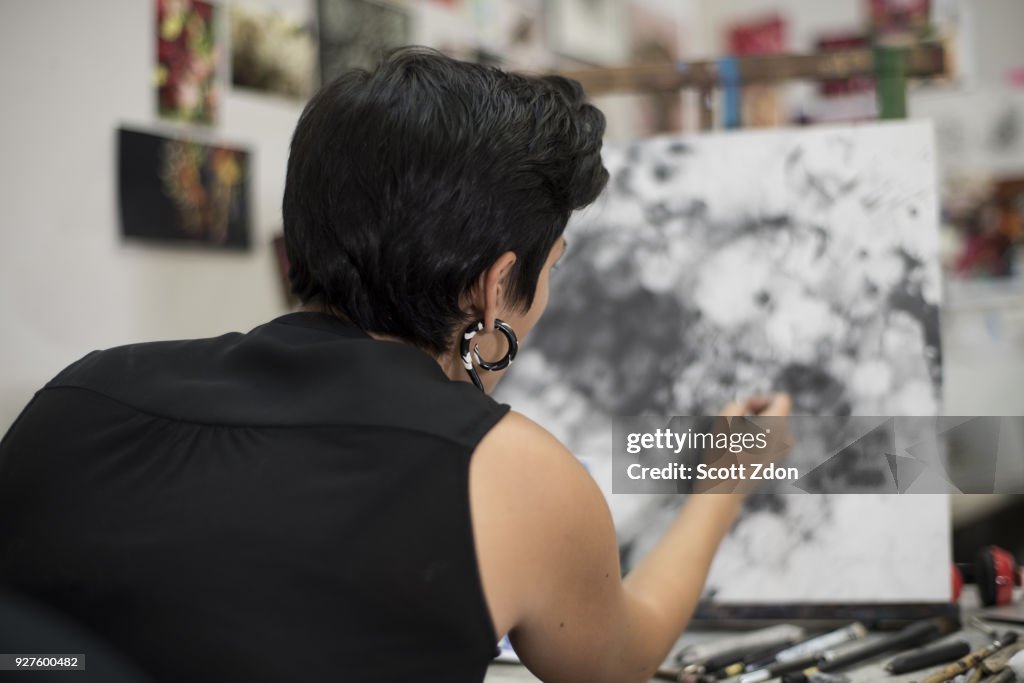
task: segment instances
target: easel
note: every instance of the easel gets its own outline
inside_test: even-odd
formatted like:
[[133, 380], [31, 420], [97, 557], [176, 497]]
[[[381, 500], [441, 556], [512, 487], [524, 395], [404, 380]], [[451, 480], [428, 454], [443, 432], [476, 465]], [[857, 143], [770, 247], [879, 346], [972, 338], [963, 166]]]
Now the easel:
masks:
[[[947, 75], [946, 52], [942, 45], [927, 43], [909, 47], [881, 46], [838, 50], [809, 55], [781, 54], [673, 64], [656, 64], [574, 70], [561, 75], [577, 79], [590, 96], [623, 92], [646, 93], [676, 92], [686, 89], [696, 90], [700, 100], [700, 128], [705, 131], [713, 128], [715, 118], [711, 100], [717, 88], [725, 92], [723, 122], [728, 127], [739, 127], [741, 87], [752, 85], [771, 85], [796, 80], [819, 81], [872, 77], [877, 83], [880, 119], [901, 119], [907, 117], [907, 82], [909, 78], [927, 78]], [[746, 627], [776, 623], [782, 620], [807, 620], [811, 623], [840, 625], [857, 619], [874, 627], [888, 627], [931, 617], [957, 617], [959, 606], [947, 602], [903, 603], [775, 605], [767, 604], [717, 604], [712, 602], [699, 605], [695, 614], [695, 623], [705, 627]]]
[[872, 77], [877, 81], [880, 119], [905, 119], [907, 110], [906, 85], [908, 78], [930, 78], [948, 74], [946, 52], [940, 43], [923, 43], [912, 46], [881, 46], [830, 51], [817, 54], [787, 54], [741, 57], [727, 57], [713, 61], [685, 62], [574, 70], [561, 74], [578, 80], [590, 96], [624, 91], [646, 93], [695, 89], [699, 92], [701, 130], [711, 130], [714, 124], [713, 95], [717, 88], [725, 92], [724, 124], [728, 127], [737, 127], [741, 88], [745, 85], [779, 83], [791, 80], [821, 80]]

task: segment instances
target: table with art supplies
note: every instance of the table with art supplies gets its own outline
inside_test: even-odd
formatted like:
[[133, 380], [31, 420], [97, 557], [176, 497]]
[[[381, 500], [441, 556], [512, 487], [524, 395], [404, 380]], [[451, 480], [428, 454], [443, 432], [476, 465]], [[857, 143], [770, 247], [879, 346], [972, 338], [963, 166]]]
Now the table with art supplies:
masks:
[[[965, 588], [957, 614], [917, 620], [897, 627], [870, 628], [860, 621], [823, 629], [811, 623], [782, 623], [751, 629], [716, 629], [700, 623], [684, 633], [653, 680], [686, 683], [762, 683], [767, 680], [788, 683], [944, 683], [1011, 683], [1024, 680], [1024, 605], [982, 608], [976, 591]], [[501, 662], [492, 663], [485, 681], [489, 683], [538, 680], [506, 651]]]

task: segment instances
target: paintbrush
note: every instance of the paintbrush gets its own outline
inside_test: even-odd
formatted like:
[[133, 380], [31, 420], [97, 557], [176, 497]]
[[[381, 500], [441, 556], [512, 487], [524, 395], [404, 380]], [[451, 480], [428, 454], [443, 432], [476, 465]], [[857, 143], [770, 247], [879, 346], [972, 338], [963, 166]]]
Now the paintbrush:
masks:
[[942, 669], [938, 672], [924, 679], [921, 683], [941, 683], [948, 680], [973, 668], [998, 651], [1016, 642], [1018, 636], [1016, 632], [1011, 631], [1005, 633], [989, 644], [971, 653]]

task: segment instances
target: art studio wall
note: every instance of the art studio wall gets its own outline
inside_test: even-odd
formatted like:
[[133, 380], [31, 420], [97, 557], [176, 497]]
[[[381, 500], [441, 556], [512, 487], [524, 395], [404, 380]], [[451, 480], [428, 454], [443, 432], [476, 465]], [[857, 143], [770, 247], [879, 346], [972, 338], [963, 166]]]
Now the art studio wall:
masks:
[[[203, 336], [230, 330], [245, 330], [286, 310], [270, 240], [280, 229], [280, 203], [290, 135], [301, 109], [301, 101], [230, 87], [226, 52], [219, 57], [219, 100], [215, 125], [193, 126], [160, 120], [154, 102], [155, 4], [154, 0], [105, 0], [100, 4], [71, 0], [5, 0], [0, 8], [0, 82], [6, 99], [0, 130], [3, 210], [0, 214], [0, 310], [5, 323], [0, 348], [5, 380], [0, 383], [0, 429], [5, 429], [37, 388], [60, 369], [91, 350], [141, 340]], [[119, 231], [117, 136], [119, 127], [180, 136], [249, 151], [249, 250], [228, 251], [123, 240]], [[940, 132], [962, 130], [968, 141], [986, 134], [982, 128], [960, 127], [960, 119], [977, 124], [978, 101], [998, 119], [1009, 96], [997, 85], [1010, 65], [1022, 63], [1020, 41], [1006, 39], [1005, 32], [1024, 22], [1021, 0], [959, 0], [953, 4], [973, 9], [962, 55], [971, 79], [963, 89], [921, 89], [911, 93], [911, 115], [935, 118]], [[783, 11], [787, 17], [788, 50], [809, 51], [817, 34], [862, 25], [863, 0], [636, 0], [646, 9], [675, 21], [680, 59], [712, 59], [722, 55], [727, 25]], [[964, 338], [965, 363], [946, 368], [953, 382], [962, 376], [964, 389], [955, 393], [962, 411], [1022, 412], [1020, 393], [1011, 391], [1024, 380], [1024, 365], [974, 365], [992, 356], [977, 353], [976, 337], [995, 329], [970, 309]], [[443, 47], [447, 41], [476, 41], [473, 11], [452, 11], [444, 0], [393, 0], [414, 15], [412, 41]], [[608, 141], [619, 144], [644, 134], [635, 127], [629, 96], [609, 96], [597, 101], [609, 116]], [[245, 0], [234, 4], [279, 10], [306, 22], [314, 17], [316, 0]], [[1020, 169], [1024, 156], [991, 147], [972, 147], [972, 163], [985, 167], [996, 161]], [[949, 151], [939, 136], [939, 162], [965, 158]], [[552, 53], [519, 55], [525, 61], [550, 62]], [[217, 27], [227, 39], [228, 12], [221, 12]], [[541, 0], [509, 0], [508, 7], [519, 8]], [[997, 341], [1012, 353], [1013, 338], [1005, 335]], [[692, 130], [695, 109], [682, 107]], [[1020, 88], [1012, 105], [1024, 112]], [[1007, 390], [994, 392], [988, 379]], [[986, 381], [970, 382], [983, 371]]]
[[5, 94], [0, 181], [5, 189], [0, 232], [0, 312], [4, 319], [0, 345], [4, 381], [0, 383], [0, 430], [4, 430], [39, 386], [66, 365], [92, 350], [140, 340], [211, 335], [234, 329], [247, 329], [281, 312], [281, 295], [269, 250], [271, 233], [276, 229], [290, 133], [301, 110], [300, 104], [222, 88], [218, 125], [205, 134], [211, 140], [252, 148], [250, 197], [252, 250], [235, 253], [122, 241], [118, 228], [116, 150], [117, 129], [121, 124], [176, 134], [181, 127], [157, 121], [153, 103], [154, 3], [135, 0], [106, 0], [97, 4], [65, 0], [46, 0], [39, 2], [5, 2], [4, 13], [16, 13], [17, 21], [0, 21], [0, 43], [5, 57], [0, 65], [0, 83]]
[[[151, 0], [108, 0], [90, 4], [75, 0], [5, 0], [0, 10], [0, 85], [4, 93], [4, 114], [0, 129], [0, 187], [5, 188], [0, 216], [0, 313], [4, 320], [0, 346], [3, 380], [0, 384], [0, 431], [5, 431], [35, 390], [62, 368], [93, 349], [146, 340], [207, 336], [230, 330], [246, 330], [286, 311], [270, 239], [280, 228], [280, 210], [289, 141], [303, 103], [228, 86], [226, 53], [219, 56], [220, 82], [217, 122], [211, 126], [187, 126], [159, 119], [154, 105], [155, 3]], [[187, 137], [251, 150], [249, 195], [250, 249], [236, 253], [122, 240], [119, 230], [116, 145], [119, 126]], [[410, 0], [406, 5], [417, 12], [413, 41], [436, 44], [441, 26], [457, 34], [472, 32], [468, 25], [451, 24], [453, 15], [470, 22], [472, 15], [447, 12], [441, 2]], [[246, 5], [277, 10], [302, 20], [314, 17], [315, 0], [256, 0]], [[673, 12], [682, 4], [670, 0], [645, 0], [646, 4]], [[228, 12], [220, 12], [216, 30], [228, 34]], [[610, 136], [628, 137], [628, 127], [612, 123]]]

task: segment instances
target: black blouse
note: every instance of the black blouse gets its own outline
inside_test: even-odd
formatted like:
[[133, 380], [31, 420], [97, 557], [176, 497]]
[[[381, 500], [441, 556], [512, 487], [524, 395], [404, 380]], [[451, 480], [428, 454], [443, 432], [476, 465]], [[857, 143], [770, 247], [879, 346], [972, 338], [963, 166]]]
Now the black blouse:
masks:
[[402, 343], [375, 340], [345, 321], [319, 313], [290, 313], [250, 331], [206, 339], [135, 344], [91, 353], [69, 367], [38, 392], [0, 444], [0, 583], [69, 614], [162, 681], [480, 681], [495, 650], [496, 634], [483, 596], [470, 520], [467, 477], [471, 454], [482, 437], [509, 410], [467, 383], [450, 381], [430, 356]]

